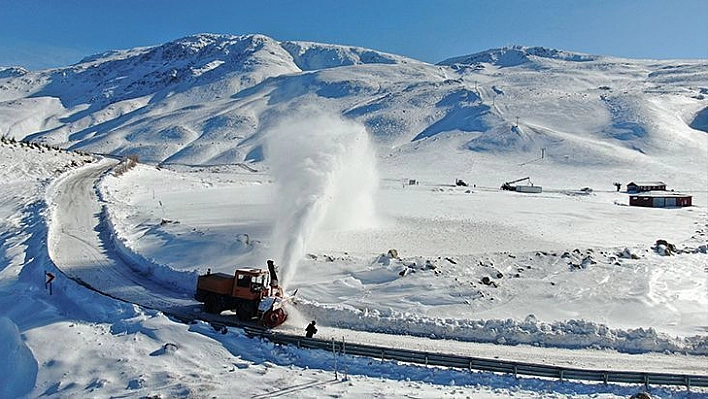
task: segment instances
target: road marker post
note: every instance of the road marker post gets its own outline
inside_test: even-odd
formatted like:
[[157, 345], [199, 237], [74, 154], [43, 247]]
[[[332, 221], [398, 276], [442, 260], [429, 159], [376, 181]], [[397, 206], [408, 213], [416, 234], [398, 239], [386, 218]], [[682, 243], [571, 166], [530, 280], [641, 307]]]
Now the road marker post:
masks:
[[45, 284], [45, 289], [49, 289], [49, 294], [51, 295], [53, 294], [52, 285], [52, 281], [55, 279], [55, 275], [49, 272], [45, 272], [46, 279]]

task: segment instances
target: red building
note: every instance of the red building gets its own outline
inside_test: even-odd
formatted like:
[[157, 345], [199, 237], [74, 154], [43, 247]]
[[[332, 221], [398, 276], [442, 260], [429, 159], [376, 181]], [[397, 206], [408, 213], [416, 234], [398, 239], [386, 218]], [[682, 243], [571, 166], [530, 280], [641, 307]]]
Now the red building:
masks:
[[629, 206], [652, 207], [656, 208], [681, 207], [692, 206], [692, 196], [668, 191], [659, 191], [657, 192], [644, 192], [630, 195], [629, 202]]

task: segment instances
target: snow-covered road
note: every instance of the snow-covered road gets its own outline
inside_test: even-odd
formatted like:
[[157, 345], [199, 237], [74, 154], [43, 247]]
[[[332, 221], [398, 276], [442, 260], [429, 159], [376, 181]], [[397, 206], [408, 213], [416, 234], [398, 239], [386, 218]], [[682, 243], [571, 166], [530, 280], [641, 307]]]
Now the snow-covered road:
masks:
[[[170, 314], [199, 317], [199, 305], [186, 294], [158, 283], [130, 266], [113, 247], [114, 234], [102, 216], [102, 207], [94, 188], [96, 180], [113, 165], [114, 161], [104, 160], [67, 174], [53, 184], [49, 191], [49, 202], [53, 205], [49, 236], [49, 253], [56, 265], [68, 276], [110, 296], [146, 307], [158, 309]], [[628, 354], [605, 350], [576, 350], [538, 347], [521, 345], [510, 346], [372, 333], [327, 327], [320, 329], [319, 338], [410, 349], [527, 362], [540, 362], [546, 364], [604, 370], [626, 370], [691, 374], [705, 374], [705, 357], [697, 356], [668, 355], [659, 353], [639, 354]], [[291, 325], [282, 327], [285, 333], [301, 334], [299, 330]]]
[[112, 250], [111, 230], [107, 229], [101, 217], [102, 209], [94, 189], [94, 184], [101, 174], [116, 164], [114, 160], [105, 159], [99, 162], [67, 174], [53, 184], [48, 193], [49, 201], [53, 206], [48, 242], [50, 256], [56, 265], [68, 276], [112, 297], [153, 309], [157, 309], [174, 314], [188, 314], [195, 310], [198, 314], [199, 305], [190, 297], [152, 281], [148, 276], [140, 274], [121, 259], [117, 251]]

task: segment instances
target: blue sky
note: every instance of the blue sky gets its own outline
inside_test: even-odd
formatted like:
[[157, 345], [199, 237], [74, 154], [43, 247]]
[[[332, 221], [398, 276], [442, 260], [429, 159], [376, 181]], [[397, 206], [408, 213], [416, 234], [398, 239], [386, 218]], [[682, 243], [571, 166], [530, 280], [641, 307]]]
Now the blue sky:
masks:
[[670, 58], [708, 59], [708, 0], [448, 0], [252, 0], [246, 1], [190, 0], [0, 0], [0, 66], [19, 65], [33, 70], [73, 64], [85, 56], [109, 50], [156, 45], [195, 33], [264, 34], [279, 40], [297, 40], [359, 46], [393, 53], [433, 63], [449, 58], [508, 45], [542, 46], [571, 51], [631, 58], [665, 59]]

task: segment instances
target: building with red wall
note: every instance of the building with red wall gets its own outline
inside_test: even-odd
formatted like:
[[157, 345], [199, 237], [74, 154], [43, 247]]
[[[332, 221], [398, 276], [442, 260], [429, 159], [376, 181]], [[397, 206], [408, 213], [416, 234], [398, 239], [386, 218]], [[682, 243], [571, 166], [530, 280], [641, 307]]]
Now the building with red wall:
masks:
[[671, 191], [657, 191], [651, 192], [643, 192], [635, 194], [631, 194], [629, 200], [629, 205], [632, 206], [649, 207], [660, 208], [681, 207], [692, 206], [692, 196], [673, 192]]

